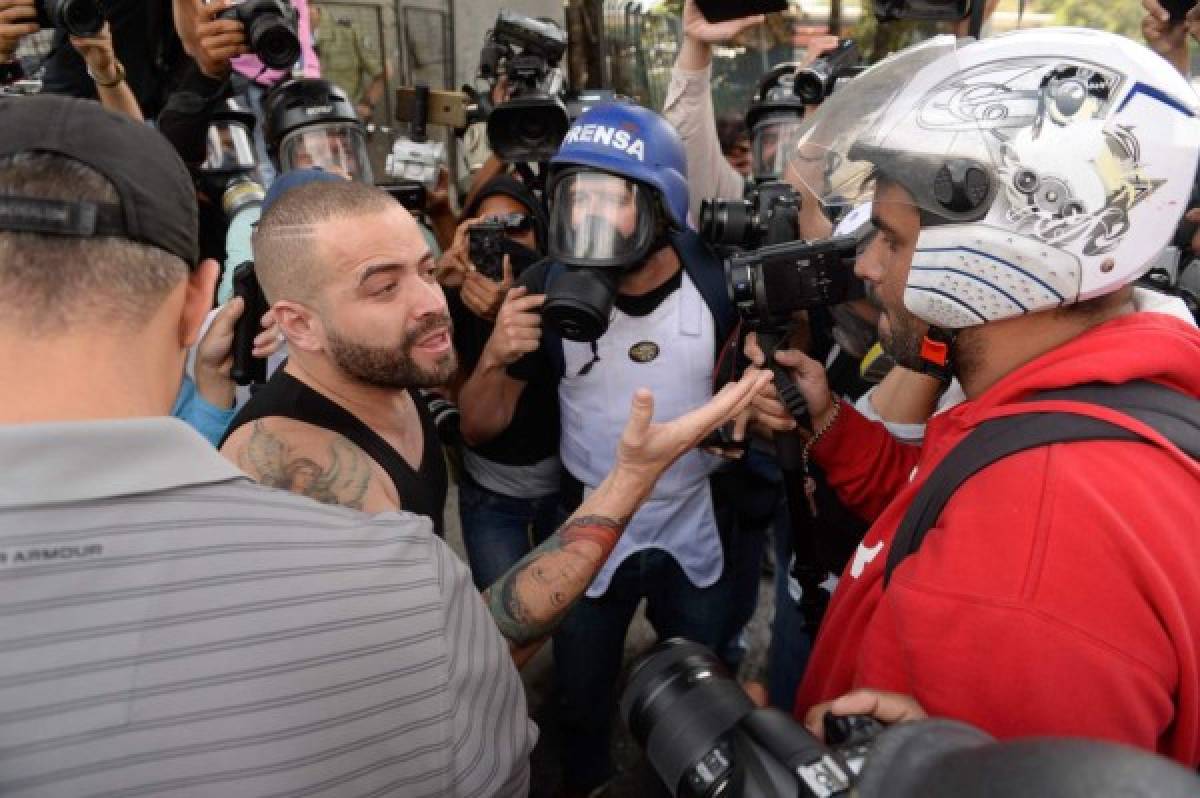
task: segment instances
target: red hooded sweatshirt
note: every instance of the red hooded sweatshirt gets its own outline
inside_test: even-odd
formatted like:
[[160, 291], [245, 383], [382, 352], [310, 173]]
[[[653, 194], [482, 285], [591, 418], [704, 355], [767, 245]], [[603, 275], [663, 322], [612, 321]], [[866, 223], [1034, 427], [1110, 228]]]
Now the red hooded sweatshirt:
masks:
[[1091, 382], [1121, 383], [1144, 378], [1200, 398], [1200, 330], [1160, 313], [1135, 313], [1107, 323], [1015, 370], [978, 397], [930, 420], [922, 448], [897, 443], [881, 425], [866, 420], [849, 406], [812, 452], [847, 505], [874, 522], [837, 586], [797, 697], [798, 718], [811, 706], [862, 686], [913, 695], [931, 715], [964, 720], [1002, 739], [1036, 734], [1102, 738], [1157, 751], [1189, 765], [1200, 763], [1200, 466], [1141, 423], [1106, 409], [1086, 406], [1089, 415], [1120, 423], [1156, 443], [1093, 441], [1051, 445], [1015, 454], [984, 469], [959, 487], [919, 550], [897, 568], [885, 592], [882, 580], [892, 537], [926, 476], [951, 449], [982, 421], [1019, 411], [1060, 409], [1067, 402], [1016, 403], [1033, 393]]

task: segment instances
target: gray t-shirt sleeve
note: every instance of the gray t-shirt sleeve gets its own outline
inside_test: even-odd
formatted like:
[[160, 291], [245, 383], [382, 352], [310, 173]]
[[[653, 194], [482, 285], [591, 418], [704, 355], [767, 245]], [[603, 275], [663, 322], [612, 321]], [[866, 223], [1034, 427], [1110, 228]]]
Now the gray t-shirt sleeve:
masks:
[[448, 769], [445, 795], [466, 798], [528, 795], [530, 778], [529, 757], [537, 738], [537, 729], [528, 716], [523, 686], [506, 645], [478, 591], [474, 588], [467, 569], [448, 547], [436, 546], [437, 571], [444, 608], [447, 655], [447, 717]]

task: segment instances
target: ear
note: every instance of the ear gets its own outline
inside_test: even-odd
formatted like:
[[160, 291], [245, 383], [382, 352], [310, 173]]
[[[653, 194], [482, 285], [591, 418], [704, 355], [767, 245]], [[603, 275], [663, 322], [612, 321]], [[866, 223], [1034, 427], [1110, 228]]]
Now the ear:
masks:
[[310, 308], [300, 303], [288, 300], [281, 300], [272, 305], [272, 312], [281, 330], [285, 334], [289, 347], [312, 352], [323, 351], [326, 347], [326, 339], [324, 327], [319, 316]]
[[180, 321], [180, 342], [183, 347], [190, 347], [195, 343], [208, 313], [213, 307], [215, 288], [219, 267], [216, 260], [208, 259], [201, 262], [188, 276], [186, 282], [183, 312]]

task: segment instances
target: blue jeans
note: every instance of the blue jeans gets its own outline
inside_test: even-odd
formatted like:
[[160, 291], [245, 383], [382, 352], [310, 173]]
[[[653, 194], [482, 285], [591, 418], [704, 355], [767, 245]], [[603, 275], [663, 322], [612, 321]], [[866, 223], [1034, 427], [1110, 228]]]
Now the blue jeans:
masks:
[[788, 713], [792, 711], [798, 686], [811, 653], [812, 640], [799, 604], [792, 599], [788, 586], [793, 553], [792, 530], [786, 497], [781, 495], [774, 518], [772, 533], [776, 566], [774, 575], [775, 599], [775, 612], [768, 654], [768, 700], [770, 705]]
[[554, 657], [564, 735], [564, 779], [568, 787], [586, 792], [604, 783], [612, 773], [609, 745], [612, 712], [616, 699], [615, 688], [621, 668], [625, 635], [641, 598], [647, 598], [647, 616], [661, 640], [681, 636], [716, 650], [728, 634], [733, 579], [726, 573], [712, 586], [700, 589], [692, 584], [674, 558], [662, 550], [652, 549], [633, 554], [615, 571], [608, 590], [601, 598], [584, 598], [571, 610], [554, 636]]
[[479, 485], [465, 475], [459, 485], [459, 513], [469, 564], [476, 587], [481, 590], [488, 588], [515, 564], [556, 530], [558, 518], [558, 494], [536, 499], [516, 498], [497, 493]]

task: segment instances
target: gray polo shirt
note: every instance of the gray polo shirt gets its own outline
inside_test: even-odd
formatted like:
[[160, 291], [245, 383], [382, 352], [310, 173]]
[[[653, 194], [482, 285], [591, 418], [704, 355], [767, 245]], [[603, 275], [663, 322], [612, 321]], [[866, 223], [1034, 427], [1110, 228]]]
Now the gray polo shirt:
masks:
[[428, 519], [401, 512], [367, 516], [253, 484], [180, 421], [162, 419], [0, 426], [0, 794], [27, 796], [466, 796], [521, 795], [528, 793], [528, 756], [537, 737], [509, 653], [462, 563], [434, 536]]

